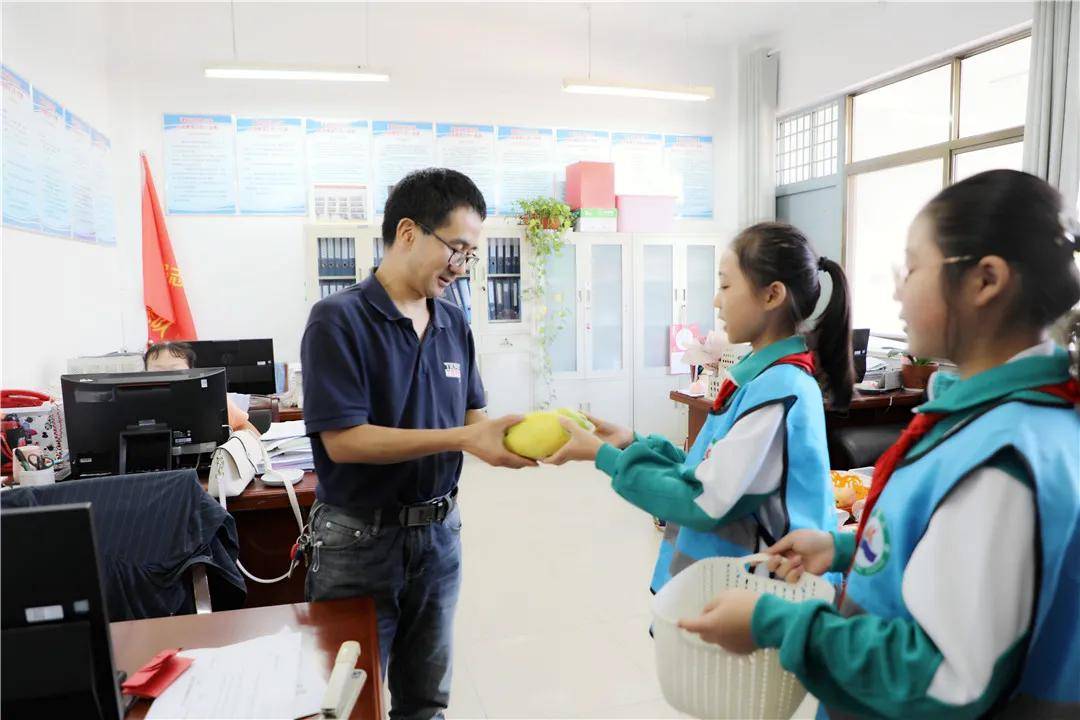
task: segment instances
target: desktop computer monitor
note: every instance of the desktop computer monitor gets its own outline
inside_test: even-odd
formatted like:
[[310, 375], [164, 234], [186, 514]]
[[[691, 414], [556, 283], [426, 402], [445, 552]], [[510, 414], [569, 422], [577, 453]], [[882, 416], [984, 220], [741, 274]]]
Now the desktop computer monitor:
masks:
[[122, 714], [93, 525], [89, 503], [6, 510], [0, 513], [0, 546], [2, 550], [2, 597], [0, 615], [0, 651], [4, 660], [0, 697], [0, 714], [7, 720], [22, 718], [92, 718], [102, 720], [120, 720]]
[[185, 465], [197, 464], [201, 455], [208, 457], [229, 435], [226, 404], [225, 370], [219, 367], [170, 371], [68, 375], [61, 376], [66, 426], [73, 477], [166, 470]]
[[272, 394], [277, 391], [274, 368], [273, 339], [244, 339], [242, 340], [221, 340], [191, 341], [190, 344], [196, 355], [195, 367], [200, 368], [225, 367], [226, 371], [227, 388], [229, 392], [248, 394]]
[[852, 330], [853, 359], [854, 374], [856, 383], [864, 381], [866, 371], [868, 347], [870, 330], [865, 328]]

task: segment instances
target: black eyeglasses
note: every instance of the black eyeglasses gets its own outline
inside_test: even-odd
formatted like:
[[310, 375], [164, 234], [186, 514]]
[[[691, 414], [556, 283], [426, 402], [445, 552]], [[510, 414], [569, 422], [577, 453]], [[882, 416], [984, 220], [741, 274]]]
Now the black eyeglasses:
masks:
[[448, 265], [454, 268], [460, 268], [464, 266], [471, 271], [480, 258], [474, 254], [469, 254], [457, 249], [439, 235], [432, 229], [421, 223], [416, 223], [424, 232], [434, 237], [452, 251], [448, 261]]

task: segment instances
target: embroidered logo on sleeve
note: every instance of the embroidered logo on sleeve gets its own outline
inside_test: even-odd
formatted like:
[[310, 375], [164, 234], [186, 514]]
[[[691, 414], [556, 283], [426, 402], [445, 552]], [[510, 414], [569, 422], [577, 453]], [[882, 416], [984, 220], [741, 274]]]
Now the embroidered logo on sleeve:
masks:
[[879, 510], [875, 510], [866, 524], [861, 540], [855, 552], [854, 565], [855, 571], [863, 575], [872, 575], [880, 571], [887, 561], [890, 553], [890, 542], [888, 530], [884, 516]]
[[444, 362], [444, 371], [447, 378], [461, 379], [461, 368], [459, 363], [448, 362]]

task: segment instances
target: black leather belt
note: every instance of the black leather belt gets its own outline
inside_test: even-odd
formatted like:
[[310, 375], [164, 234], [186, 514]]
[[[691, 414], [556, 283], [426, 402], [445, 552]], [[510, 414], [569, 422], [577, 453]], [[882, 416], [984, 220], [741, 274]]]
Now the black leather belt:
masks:
[[448, 495], [425, 502], [411, 505], [400, 506], [396, 513], [392, 510], [388, 512], [384, 511], [382, 516], [384, 524], [390, 525], [395, 523], [403, 527], [419, 527], [443, 522], [453, 509], [458, 491], [456, 487]]

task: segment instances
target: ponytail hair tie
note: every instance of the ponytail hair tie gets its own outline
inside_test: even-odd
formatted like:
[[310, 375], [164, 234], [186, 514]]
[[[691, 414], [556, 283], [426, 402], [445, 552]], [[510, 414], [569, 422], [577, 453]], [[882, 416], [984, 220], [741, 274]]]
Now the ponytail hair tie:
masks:
[[819, 256], [817, 263], [817, 267], [819, 271], [826, 271], [826, 264], [827, 258], [824, 256]]

